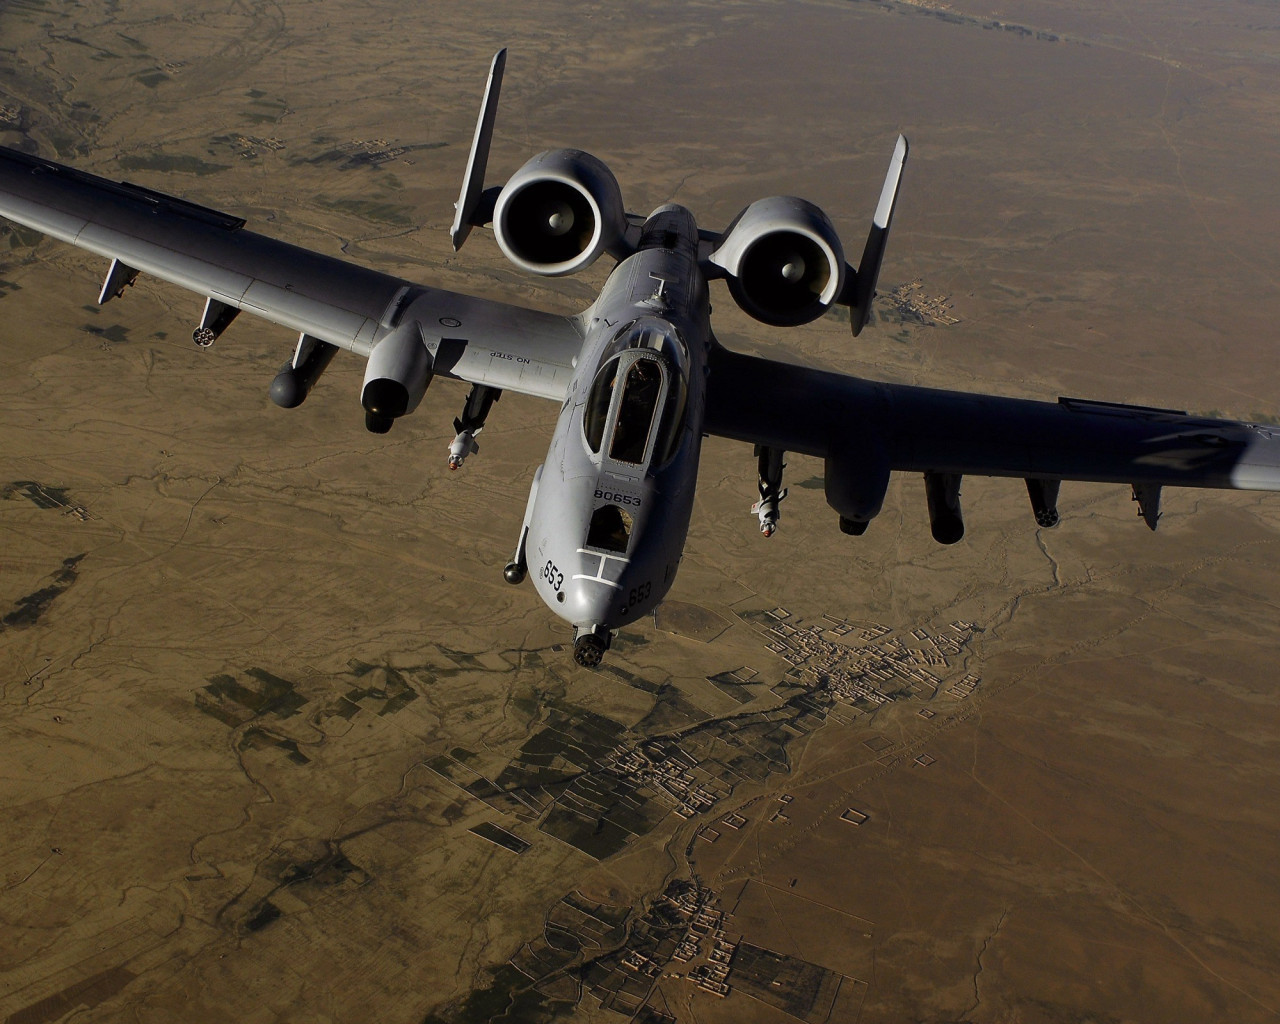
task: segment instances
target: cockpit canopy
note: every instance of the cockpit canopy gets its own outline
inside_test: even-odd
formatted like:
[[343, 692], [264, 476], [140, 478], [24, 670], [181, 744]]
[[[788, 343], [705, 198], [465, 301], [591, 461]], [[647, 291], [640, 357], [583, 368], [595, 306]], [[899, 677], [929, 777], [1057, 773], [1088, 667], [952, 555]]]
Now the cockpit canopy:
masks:
[[684, 370], [687, 360], [687, 349], [677, 330], [657, 318], [643, 318], [626, 324], [615, 333], [612, 348], [618, 352], [602, 365], [590, 389], [583, 422], [586, 443], [592, 454], [603, 454], [609, 461], [633, 467], [662, 466], [670, 460], [679, 445], [688, 393]]

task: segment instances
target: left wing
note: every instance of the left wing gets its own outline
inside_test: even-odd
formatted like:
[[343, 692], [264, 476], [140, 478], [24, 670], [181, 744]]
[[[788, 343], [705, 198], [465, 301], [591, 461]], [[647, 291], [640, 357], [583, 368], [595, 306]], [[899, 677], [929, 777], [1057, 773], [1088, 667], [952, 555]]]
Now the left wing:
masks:
[[708, 433], [825, 459], [827, 500], [848, 520], [864, 523], [878, 512], [890, 471], [921, 472], [931, 484], [930, 503], [950, 497], [959, 524], [958, 489], [961, 475], [1020, 477], [1026, 480], [1038, 518], [1057, 520], [1053, 507], [1059, 480], [1130, 483], [1152, 530], [1159, 515], [1159, 491], [1164, 485], [1280, 491], [1280, 427], [1197, 417], [1176, 411], [1063, 398], [1050, 403], [884, 383], [733, 353], [717, 345], [711, 357], [704, 428]]
[[305, 335], [367, 357], [374, 344], [401, 324], [417, 321], [438, 374], [557, 400], [564, 396], [583, 339], [578, 320], [420, 285], [244, 230], [245, 220], [140, 186], [110, 180], [0, 146], [0, 216], [112, 259], [99, 302], [116, 297], [142, 271], [207, 297], [204, 314], [197, 329], [200, 343], [210, 343], [242, 309]]

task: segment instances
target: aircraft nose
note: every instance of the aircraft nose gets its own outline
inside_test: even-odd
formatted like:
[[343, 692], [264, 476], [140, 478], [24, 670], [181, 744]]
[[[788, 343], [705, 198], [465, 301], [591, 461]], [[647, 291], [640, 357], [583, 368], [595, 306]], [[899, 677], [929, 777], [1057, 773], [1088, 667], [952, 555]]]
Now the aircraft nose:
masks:
[[567, 583], [562, 591], [566, 598], [557, 611], [574, 626], [574, 659], [580, 666], [591, 669], [596, 668], [609, 648], [612, 634], [617, 625], [615, 621], [617, 608], [616, 587], [597, 579], [579, 577]]
[[616, 601], [616, 589], [596, 579], [572, 579], [564, 585], [565, 600], [556, 610], [564, 618], [574, 625], [611, 626], [611, 612]]
[[624, 593], [623, 580], [629, 567], [629, 559], [604, 552], [579, 549], [573, 561], [565, 560], [575, 568], [563, 582], [564, 601], [557, 600], [557, 613], [575, 626], [598, 626], [614, 629], [623, 624], [624, 617], [618, 612], [627, 605], [618, 596]]

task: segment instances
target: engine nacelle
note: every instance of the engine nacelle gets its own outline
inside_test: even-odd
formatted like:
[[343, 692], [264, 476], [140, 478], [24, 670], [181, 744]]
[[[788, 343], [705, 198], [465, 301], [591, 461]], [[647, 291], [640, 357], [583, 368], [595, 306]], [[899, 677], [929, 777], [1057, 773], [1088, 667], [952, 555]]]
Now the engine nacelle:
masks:
[[744, 209], [725, 233], [709, 260], [726, 271], [730, 291], [738, 305], [753, 318], [772, 326], [794, 326], [812, 321], [823, 314], [841, 293], [846, 268], [841, 243], [827, 215], [815, 205], [797, 197], [777, 196], [758, 200]]
[[520, 268], [540, 275], [557, 276], [573, 273], [590, 265], [600, 254], [620, 243], [627, 226], [620, 188], [612, 172], [599, 159], [579, 150], [562, 149], [542, 152], [523, 165], [503, 187], [496, 202], [492, 222], [499, 246], [507, 257]]
[[432, 376], [434, 362], [426, 346], [420, 325], [415, 321], [398, 327], [375, 344], [368, 359], [360, 401], [366, 413], [366, 426], [372, 433], [386, 433], [396, 419], [413, 411], [422, 399]]

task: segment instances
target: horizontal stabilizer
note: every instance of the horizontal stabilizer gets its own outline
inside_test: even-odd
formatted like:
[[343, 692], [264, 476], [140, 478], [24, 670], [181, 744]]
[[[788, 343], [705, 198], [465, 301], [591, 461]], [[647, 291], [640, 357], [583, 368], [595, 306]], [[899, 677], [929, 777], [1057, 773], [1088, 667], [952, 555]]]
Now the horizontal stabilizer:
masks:
[[850, 319], [853, 336], [859, 335], [869, 318], [899, 189], [902, 171], [908, 152], [908, 144], [905, 136], [899, 135], [859, 265], [855, 273], [849, 273], [846, 280], [846, 302], [850, 308]]
[[455, 217], [450, 231], [454, 250], [459, 250], [469, 234], [472, 226], [486, 224], [492, 215], [494, 195], [485, 202], [484, 180], [507, 51], [503, 47], [493, 58], [460, 195], [455, 207]]

